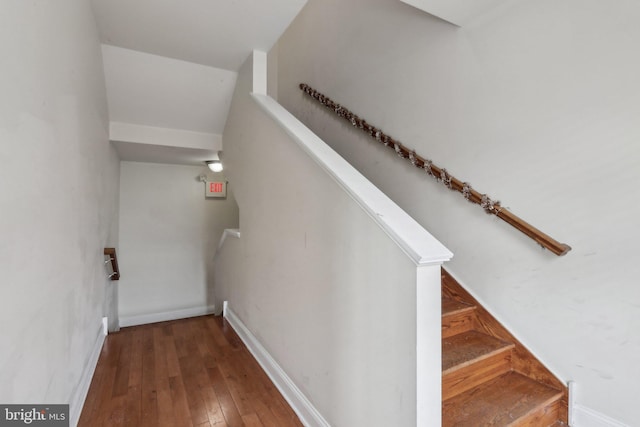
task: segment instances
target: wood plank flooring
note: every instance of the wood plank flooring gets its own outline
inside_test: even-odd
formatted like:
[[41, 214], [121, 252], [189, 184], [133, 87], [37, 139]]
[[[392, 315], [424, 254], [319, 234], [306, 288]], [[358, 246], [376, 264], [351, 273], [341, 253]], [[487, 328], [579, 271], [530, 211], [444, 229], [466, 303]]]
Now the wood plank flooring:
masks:
[[225, 427], [298, 427], [302, 425], [295, 414], [232, 329], [222, 317], [204, 316], [194, 318], [126, 328], [107, 336], [78, 425], [82, 427], [112, 426]]

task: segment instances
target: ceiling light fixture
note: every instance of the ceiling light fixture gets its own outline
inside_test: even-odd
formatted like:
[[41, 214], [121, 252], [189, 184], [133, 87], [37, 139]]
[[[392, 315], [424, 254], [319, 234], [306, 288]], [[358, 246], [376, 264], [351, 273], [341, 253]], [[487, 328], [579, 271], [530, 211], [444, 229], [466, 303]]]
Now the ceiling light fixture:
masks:
[[206, 163], [209, 168], [212, 172], [220, 172], [223, 170], [223, 166], [221, 161], [219, 160], [213, 160], [209, 161], [206, 161]]

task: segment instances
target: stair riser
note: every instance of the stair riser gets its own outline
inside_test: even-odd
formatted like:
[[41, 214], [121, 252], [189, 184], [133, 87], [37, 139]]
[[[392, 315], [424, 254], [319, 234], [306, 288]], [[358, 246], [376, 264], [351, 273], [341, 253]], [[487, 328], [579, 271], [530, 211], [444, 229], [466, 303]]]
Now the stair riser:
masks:
[[463, 367], [443, 373], [442, 384], [442, 399], [445, 400], [455, 396], [491, 379], [495, 378], [511, 370], [511, 350], [506, 350], [473, 363], [467, 366]]
[[451, 314], [442, 315], [442, 338], [446, 338], [475, 329], [476, 316], [475, 309], [471, 309], [469, 310], [463, 311]]

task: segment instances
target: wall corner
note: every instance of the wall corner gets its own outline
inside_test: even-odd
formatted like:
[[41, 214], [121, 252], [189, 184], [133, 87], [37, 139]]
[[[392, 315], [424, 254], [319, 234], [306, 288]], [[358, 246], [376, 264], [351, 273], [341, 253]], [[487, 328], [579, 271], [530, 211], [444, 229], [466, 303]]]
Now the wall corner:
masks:
[[267, 95], [267, 56], [266, 52], [254, 50], [252, 54], [253, 64], [253, 70], [252, 93], [257, 94], [263, 95]]

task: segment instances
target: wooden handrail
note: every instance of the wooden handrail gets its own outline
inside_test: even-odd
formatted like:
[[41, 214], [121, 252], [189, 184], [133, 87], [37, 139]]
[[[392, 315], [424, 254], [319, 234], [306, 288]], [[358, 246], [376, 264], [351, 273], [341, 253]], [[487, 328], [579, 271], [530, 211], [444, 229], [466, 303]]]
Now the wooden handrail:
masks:
[[349, 122], [355, 127], [362, 130], [377, 141], [394, 150], [400, 158], [409, 160], [414, 166], [423, 170], [450, 189], [462, 193], [467, 200], [482, 207], [486, 213], [495, 215], [534, 240], [543, 247], [559, 256], [566, 255], [572, 248], [566, 244], [557, 241], [501, 206], [500, 202], [493, 200], [488, 196], [473, 189], [469, 183], [461, 181], [452, 175], [448, 173], [446, 169], [436, 165], [430, 160], [419, 155], [388, 135], [342, 106], [306, 84], [300, 83], [300, 89], [342, 118]]
[[113, 273], [109, 276], [110, 280], [114, 281], [115, 280], [119, 280], [120, 276], [120, 273], [117, 259], [116, 248], [104, 248], [104, 255], [110, 256], [110, 259], [106, 261], [106, 263], [110, 262], [111, 264]]

